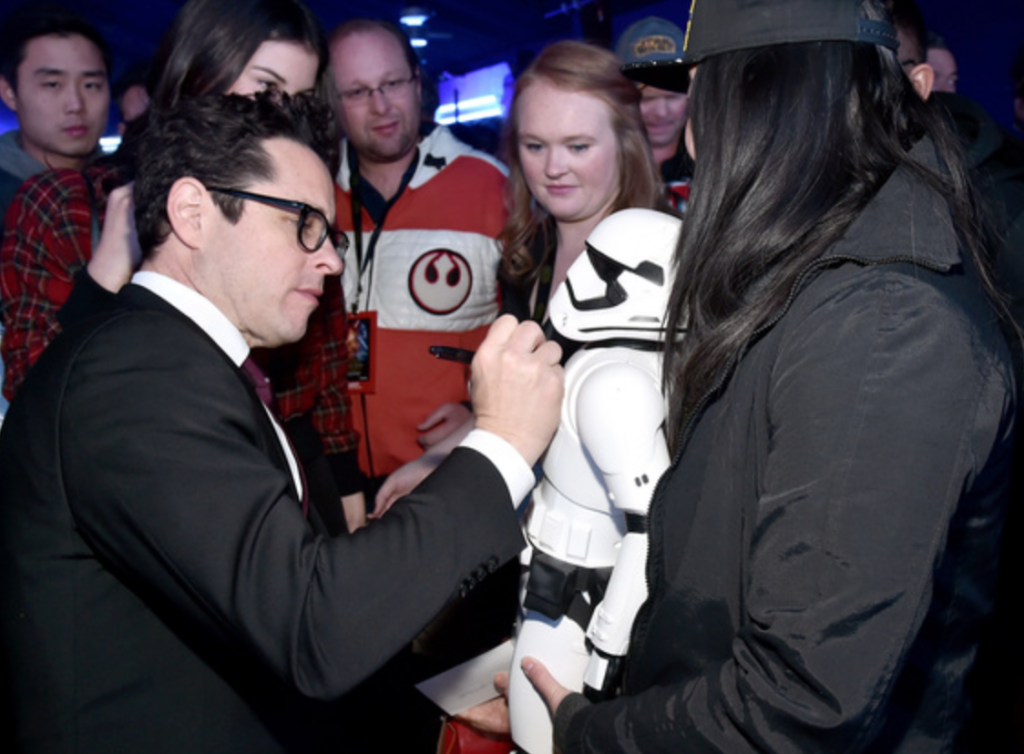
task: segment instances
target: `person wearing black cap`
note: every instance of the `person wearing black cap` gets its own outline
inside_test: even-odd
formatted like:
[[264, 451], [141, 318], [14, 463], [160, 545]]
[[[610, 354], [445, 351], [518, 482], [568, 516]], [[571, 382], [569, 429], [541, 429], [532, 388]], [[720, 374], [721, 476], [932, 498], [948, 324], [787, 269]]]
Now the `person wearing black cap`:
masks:
[[598, 704], [569, 693], [534, 659], [522, 665], [553, 711], [555, 747], [565, 754], [625, 752], [747, 753], [760, 752], [959, 752], [969, 701], [965, 684], [992, 601], [997, 550], [1004, 512], [1015, 413], [1011, 366], [981, 249], [975, 198], [945, 122], [914, 93], [895, 53], [896, 35], [879, 0], [694, 0], [684, 53], [675, 61], [634, 67], [629, 74], [660, 88], [681, 87], [691, 76], [688, 145], [695, 157], [694, 192], [681, 230], [667, 329], [686, 324], [687, 336], [667, 348], [665, 367], [673, 464], [659, 482], [650, 505], [647, 575], [650, 596], [634, 624], [621, 696]]

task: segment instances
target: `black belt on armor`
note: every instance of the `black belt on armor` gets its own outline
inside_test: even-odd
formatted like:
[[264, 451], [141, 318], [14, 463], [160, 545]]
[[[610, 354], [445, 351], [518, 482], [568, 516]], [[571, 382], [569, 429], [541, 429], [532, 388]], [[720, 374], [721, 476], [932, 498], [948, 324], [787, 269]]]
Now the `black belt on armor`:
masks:
[[586, 568], [561, 561], [535, 548], [531, 560], [524, 608], [541, 613], [554, 621], [566, 616], [586, 630], [596, 605], [602, 601], [612, 571], [611, 567], [594, 569]]

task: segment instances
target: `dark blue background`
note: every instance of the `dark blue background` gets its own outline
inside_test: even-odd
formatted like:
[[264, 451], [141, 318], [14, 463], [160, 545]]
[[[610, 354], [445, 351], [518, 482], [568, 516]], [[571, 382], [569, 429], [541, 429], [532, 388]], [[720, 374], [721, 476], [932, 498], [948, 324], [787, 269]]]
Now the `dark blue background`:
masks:
[[[1024, 43], [1024, 0], [917, 0], [928, 27], [944, 37], [957, 60], [959, 71], [958, 92], [982, 104], [999, 123], [1007, 127], [1012, 125], [1013, 97], [1009, 71], [1017, 46]], [[629, 22], [648, 15], [659, 15], [683, 26], [690, 6], [676, 0], [664, 0], [635, 12], [630, 12], [614, 19], [617, 35]]]
[[[374, 0], [357, 3], [346, 0], [307, 0], [329, 30], [352, 15], [377, 15], [397, 20], [401, 8], [408, 4], [425, 6], [436, 11], [428, 26], [435, 35], [425, 53], [427, 67], [436, 75], [446, 71], [456, 74], [504, 60], [517, 69], [519, 62], [551, 40], [580, 35], [580, 11], [572, 10], [573, 0], [412, 0]], [[1024, 0], [917, 0], [930, 28], [944, 36], [958, 59], [960, 74], [960, 92], [982, 104], [999, 123], [1009, 127], [1012, 122], [1012, 97], [1008, 71], [1016, 48], [1024, 39]], [[184, 0], [62, 0], [95, 22], [114, 49], [114, 76], [132, 61], [150, 56], [160, 36]], [[601, 0], [615, 37], [631, 22], [647, 15], [659, 15], [684, 26], [691, 0]], [[16, 126], [13, 114], [0, 104], [0, 132]], [[0, 0], [0, 17], [6, 14], [19, 0]], [[590, 4], [584, 13], [598, 6], [589, 0], [575, 0], [581, 4]], [[112, 115], [109, 132], [113, 133], [115, 121]]]

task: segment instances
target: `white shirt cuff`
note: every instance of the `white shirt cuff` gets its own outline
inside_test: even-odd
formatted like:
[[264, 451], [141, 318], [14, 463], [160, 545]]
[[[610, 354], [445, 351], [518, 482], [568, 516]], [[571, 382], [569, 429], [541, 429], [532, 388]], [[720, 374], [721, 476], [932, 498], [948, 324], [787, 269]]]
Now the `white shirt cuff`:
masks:
[[466, 447], [480, 452], [494, 464], [506, 483], [514, 506], [518, 506], [520, 502], [526, 498], [535, 486], [536, 480], [532, 470], [525, 460], [511, 444], [497, 435], [483, 429], [474, 429], [460, 442], [460, 447]]

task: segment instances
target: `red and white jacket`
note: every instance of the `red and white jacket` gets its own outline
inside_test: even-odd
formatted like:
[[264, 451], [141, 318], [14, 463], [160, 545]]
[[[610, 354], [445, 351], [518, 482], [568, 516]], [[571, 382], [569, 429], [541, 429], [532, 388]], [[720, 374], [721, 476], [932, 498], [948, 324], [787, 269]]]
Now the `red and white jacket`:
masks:
[[[497, 273], [501, 250], [495, 239], [507, 220], [503, 194], [507, 170], [499, 162], [459, 141], [445, 127], [438, 127], [419, 143], [418, 162], [411, 181], [388, 211], [371, 259], [361, 266], [353, 237], [350, 167], [345, 144], [342, 149], [343, 160], [336, 182], [337, 225], [353, 241], [346, 255], [342, 282], [349, 311], [376, 311], [377, 323], [375, 391], [364, 395], [352, 394], [353, 427], [364, 436], [360, 448], [360, 465], [369, 476], [383, 476], [421, 454], [416, 426], [442, 403], [467, 401], [468, 368], [432, 357], [428, 349], [432, 344], [476, 349], [499, 311]], [[362, 245], [368, 246], [375, 226], [364, 208], [362, 215]]]

